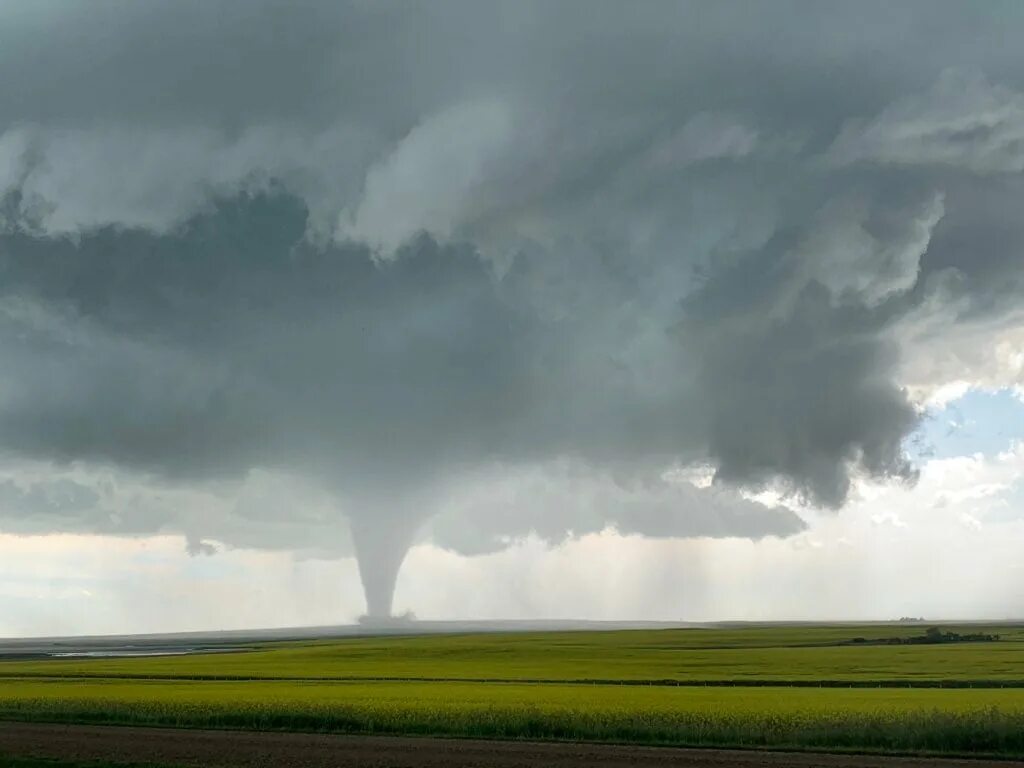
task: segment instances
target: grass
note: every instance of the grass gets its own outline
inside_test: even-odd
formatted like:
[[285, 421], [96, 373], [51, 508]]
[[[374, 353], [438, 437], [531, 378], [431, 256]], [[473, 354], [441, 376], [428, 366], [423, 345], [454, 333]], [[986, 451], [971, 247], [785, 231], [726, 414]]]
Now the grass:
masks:
[[732, 681], [751, 684], [776, 682], [903, 683], [952, 682], [1024, 685], [1024, 631], [1019, 627], [983, 628], [1000, 634], [1005, 640], [995, 643], [972, 643], [926, 646], [850, 646], [837, 644], [859, 637], [911, 636], [923, 633], [922, 627], [899, 625], [853, 625], [846, 627], [796, 627], [714, 630], [696, 629], [604, 632], [576, 632], [364, 638], [272, 646], [246, 653], [139, 659], [49, 660], [38, 662], [0, 662], [0, 676], [53, 676], [206, 678], [233, 679], [389, 679], [574, 681]]
[[691, 688], [458, 683], [350, 683], [103, 681], [35, 681], [5, 686], [0, 694], [0, 718], [11, 719], [199, 727], [463, 736], [489, 738], [564, 739], [690, 745], [868, 749], [907, 751], [983, 752], [1024, 755], [1024, 691], [1011, 690]]
[[[280, 644], [245, 653], [186, 657], [0, 662], [0, 719], [11, 719], [152, 725], [606, 741], [658, 744], [985, 754], [1024, 756], [1024, 687], [974, 688], [883, 687], [897, 684], [976, 680], [1008, 684], [1024, 680], [1024, 640], [1019, 629], [1000, 627], [1001, 642], [928, 646], [842, 646], [854, 636], [883, 637], [886, 631], [920, 635], [922, 628], [883, 625], [869, 627], [651, 631], [365, 638], [325, 642]], [[847, 681], [847, 687], [774, 687], [756, 684], [776, 679], [812, 684], [818, 680]], [[635, 683], [645, 680], [692, 682], [699, 679], [731, 681], [735, 687]]]

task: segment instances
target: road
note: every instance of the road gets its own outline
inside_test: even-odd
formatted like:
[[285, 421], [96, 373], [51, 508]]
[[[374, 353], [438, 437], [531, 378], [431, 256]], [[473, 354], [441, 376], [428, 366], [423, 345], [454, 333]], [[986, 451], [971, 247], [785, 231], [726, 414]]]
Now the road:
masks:
[[453, 739], [202, 730], [0, 722], [0, 756], [36, 757], [159, 763], [172, 765], [235, 768], [465, 768], [516, 768], [597, 766], [601, 768], [650, 768], [665, 766], [685, 768], [923, 768], [1021, 768], [1019, 762], [828, 755], [823, 754], [668, 748], [560, 743], [505, 742]]

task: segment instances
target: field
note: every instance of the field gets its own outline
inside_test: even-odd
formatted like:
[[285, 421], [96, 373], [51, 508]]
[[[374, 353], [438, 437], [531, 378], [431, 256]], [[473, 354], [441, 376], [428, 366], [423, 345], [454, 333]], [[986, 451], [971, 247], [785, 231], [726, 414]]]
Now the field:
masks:
[[1024, 756], [1024, 627], [959, 628], [955, 631], [999, 633], [1000, 641], [924, 645], [850, 644], [853, 640], [919, 636], [924, 628], [905, 625], [846, 626], [460, 635], [368, 638], [264, 645], [245, 652], [160, 658], [0, 661], [0, 719], [201, 727], [580, 740], [660, 744], [986, 754]]

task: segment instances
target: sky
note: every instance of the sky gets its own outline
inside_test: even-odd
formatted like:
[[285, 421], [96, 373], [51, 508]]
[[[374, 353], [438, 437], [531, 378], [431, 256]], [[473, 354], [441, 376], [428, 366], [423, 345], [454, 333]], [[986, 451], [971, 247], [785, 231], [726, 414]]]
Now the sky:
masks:
[[1024, 441], [1024, 59], [1020, 3], [619, 2], [151, 2], [0, 0], [0, 106], [0, 637], [334, 624], [407, 612], [421, 618], [754, 619], [1018, 618], [1024, 615]]

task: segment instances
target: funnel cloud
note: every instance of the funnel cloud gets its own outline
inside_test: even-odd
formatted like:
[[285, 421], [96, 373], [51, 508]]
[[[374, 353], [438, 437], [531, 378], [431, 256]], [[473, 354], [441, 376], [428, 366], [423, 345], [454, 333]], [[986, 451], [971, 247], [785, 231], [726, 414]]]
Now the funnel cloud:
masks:
[[[356, 555], [370, 617], [390, 617], [397, 576], [408, 548], [423, 538], [467, 555], [493, 552], [526, 535], [554, 542], [607, 528], [654, 537], [786, 537], [805, 529], [795, 505], [838, 510], [861, 478], [912, 484], [917, 471], [904, 449], [928, 397], [955, 381], [1015, 384], [972, 340], [1018, 327], [1023, 293], [1024, 80], [1012, 29], [1024, 31], [1018, 5], [997, 3], [984, 15], [958, 3], [868, 3], [846, 8], [809, 3], [479, 3], [180, 3], [127, 5], [103, 0], [88, 4], [0, 3], [0, 68], [20, 75], [0, 82], [0, 439], [4, 461], [21, 473], [0, 485], [0, 531], [180, 532], [198, 557], [228, 545]], [[226, 499], [223, 519], [189, 512], [190, 493]]]

